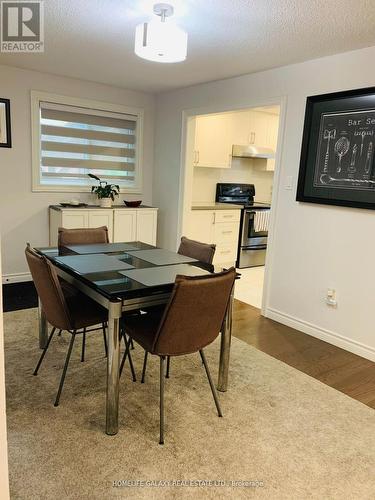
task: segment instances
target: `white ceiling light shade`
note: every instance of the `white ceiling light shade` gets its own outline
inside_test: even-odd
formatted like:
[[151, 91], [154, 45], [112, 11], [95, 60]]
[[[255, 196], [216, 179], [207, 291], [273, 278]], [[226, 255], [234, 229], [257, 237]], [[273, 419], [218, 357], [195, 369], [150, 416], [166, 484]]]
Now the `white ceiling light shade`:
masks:
[[161, 3], [154, 5], [153, 12], [161, 18], [153, 20], [151, 22], [139, 24], [136, 28], [135, 39], [135, 53], [140, 57], [147, 60], [165, 63], [171, 63], [185, 61], [187, 53], [187, 34], [167, 18], [173, 15], [173, 7], [168, 4]]

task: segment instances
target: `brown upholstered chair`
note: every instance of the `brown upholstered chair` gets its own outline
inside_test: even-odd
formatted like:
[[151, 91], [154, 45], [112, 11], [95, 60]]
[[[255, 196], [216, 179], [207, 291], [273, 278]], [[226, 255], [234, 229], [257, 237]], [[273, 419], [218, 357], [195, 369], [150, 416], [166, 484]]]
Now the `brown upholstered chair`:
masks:
[[77, 245], [92, 244], [109, 243], [108, 230], [106, 226], [102, 226], [97, 228], [86, 228], [68, 229], [60, 227], [58, 229], [58, 247], [63, 247], [69, 245]]
[[[101, 244], [102, 243], [109, 243], [108, 227], [104, 226], [96, 228], [82, 228], [68, 229], [61, 227], [58, 228], [58, 249], [70, 245]], [[76, 294], [76, 289], [62, 279], [60, 279], [61, 284], [65, 294], [68, 295], [72, 295]], [[129, 358], [133, 377], [133, 381], [135, 378], [134, 370], [133, 368], [131, 358]], [[124, 338], [125, 345], [127, 348], [127, 341], [125, 335]], [[133, 341], [130, 348], [134, 349]], [[83, 345], [85, 341], [85, 335], [83, 338]], [[57, 334], [60, 335], [61, 331]]]
[[197, 259], [201, 262], [209, 264], [212, 264], [216, 248], [216, 244], [208, 244], [193, 240], [183, 236], [182, 235], [178, 253], [182, 255]]
[[85, 339], [86, 333], [91, 331], [98, 330], [98, 328], [87, 329], [90, 327], [100, 324], [103, 331], [104, 344], [106, 348], [105, 322], [107, 321], [107, 310], [92, 300], [84, 294], [78, 293], [73, 296], [68, 294], [67, 297], [64, 293], [54, 267], [45, 257], [38, 254], [28, 245], [25, 251], [26, 257], [35, 286], [43, 308], [44, 313], [48, 321], [53, 327], [46, 344], [34, 371], [34, 375], [37, 375], [40, 366], [44, 358], [56, 329], [69, 331], [71, 338], [57, 394], [54, 405], [58, 406], [76, 334], [83, 333], [81, 361], [84, 359]]
[[[108, 229], [105, 225], [97, 228], [79, 228], [69, 229], [61, 227], [58, 228], [58, 248], [61, 249], [66, 246], [71, 245], [98, 244], [105, 243], [109, 243]], [[61, 285], [66, 296], [73, 296], [77, 294], [77, 290], [64, 280], [59, 278]], [[61, 331], [57, 334], [61, 336]], [[85, 340], [85, 335], [83, 338], [83, 343]]]
[[[203, 243], [195, 240], [190, 239], [182, 235], [179, 248], [177, 253], [186, 256], [196, 259], [203, 263], [211, 265], [213, 260], [216, 249], [216, 245]], [[146, 356], [142, 372], [142, 377], [141, 382], [144, 383], [147, 363], [147, 358]], [[167, 360], [166, 378], [169, 378], [170, 372], [170, 358], [168, 355]], [[165, 306], [155, 306], [159, 309], [164, 309]]]
[[219, 333], [223, 322], [235, 278], [235, 268], [217, 274], [195, 277], [177, 276], [171, 298], [164, 311], [156, 311], [146, 314], [127, 318], [124, 327], [127, 334], [145, 349], [145, 360], [148, 353], [159, 356], [160, 364], [160, 445], [164, 443], [164, 386], [165, 360], [167, 356], [176, 356], [199, 352], [204, 365], [219, 416], [222, 416], [214, 384], [213, 384], [203, 350], [208, 345], [213, 342]]

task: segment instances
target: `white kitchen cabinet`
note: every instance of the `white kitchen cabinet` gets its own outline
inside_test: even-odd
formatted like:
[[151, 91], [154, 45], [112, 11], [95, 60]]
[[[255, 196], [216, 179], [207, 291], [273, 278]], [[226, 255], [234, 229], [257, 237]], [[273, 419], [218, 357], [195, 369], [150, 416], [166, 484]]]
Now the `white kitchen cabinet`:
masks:
[[230, 115], [232, 123], [231, 134], [231, 140], [232, 144], [241, 145], [254, 144], [263, 147], [268, 147], [268, 120], [271, 115], [267, 113], [248, 110], [236, 113]]
[[136, 240], [145, 243], [152, 245], [156, 245], [157, 216], [157, 210], [150, 210], [144, 209], [137, 211]]
[[136, 241], [137, 237], [137, 210], [132, 210], [116, 209], [113, 211], [114, 219], [114, 227], [113, 242], [117, 242]]
[[214, 241], [221, 244], [228, 245], [234, 244], [237, 245], [238, 241], [238, 224], [231, 222], [226, 223], [214, 223]]
[[230, 142], [234, 145], [246, 145], [251, 143], [252, 137], [251, 116], [249, 110], [241, 112], [238, 112], [231, 115], [232, 122]]
[[188, 227], [185, 236], [191, 239], [205, 243], [213, 243], [214, 233], [214, 226], [215, 210], [191, 210], [188, 220]]
[[80, 228], [93, 228], [107, 225], [110, 242], [139, 241], [153, 245], [156, 245], [157, 220], [157, 208], [143, 208], [131, 209], [124, 207], [117, 207], [105, 209], [91, 208], [62, 208], [58, 206], [52, 206], [49, 211], [50, 217], [50, 246], [57, 246], [58, 231], [58, 227], [64, 227], [69, 229]]
[[231, 115], [232, 119], [232, 138], [233, 144], [241, 145], [252, 144], [262, 147], [268, 147], [276, 150], [277, 142], [279, 119], [280, 116], [265, 112], [248, 110], [243, 112], [235, 113]]
[[250, 111], [250, 134], [249, 143], [257, 146], [264, 147], [268, 147], [268, 122], [270, 114], [262, 112]]
[[241, 212], [239, 208], [238, 210], [192, 210], [188, 222], [188, 228], [186, 232], [186, 237], [205, 243], [212, 243], [216, 244], [216, 249], [213, 263], [218, 265], [229, 266], [235, 265], [237, 257], [237, 253], [239, 234], [240, 216]]
[[[244, 111], [231, 113], [223, 113], [219, 115], [196, 116], [195, 139], [193, 158], [194, 166], [202, 167], [221, 168], [230, 168], [232, 164], [232, 148], [233, 144], [240, 145], [252, 144], [262, 147], [269, 147], [276, 151], [279, 117], [276, 115], [261, 111], [248, 110]], [[274, 161], [269, 161], [266, 168], [269, 170], [274, 170]]]
[[108, 228], [108, 232], [109, 240], [113, 242], [113, 215], [112, 211], [108, 211], [108, 209], [103, 210], [88, 210], [88, 228], [95, 228], [105, 226]]
[[211, 115], [196, 116], [195, 141], [193, 159], [195, 166], [217, 168], [231, 168], [231, 153], [232, 149], [231, 134], [231, 126], [232, 122], [230, 114]]

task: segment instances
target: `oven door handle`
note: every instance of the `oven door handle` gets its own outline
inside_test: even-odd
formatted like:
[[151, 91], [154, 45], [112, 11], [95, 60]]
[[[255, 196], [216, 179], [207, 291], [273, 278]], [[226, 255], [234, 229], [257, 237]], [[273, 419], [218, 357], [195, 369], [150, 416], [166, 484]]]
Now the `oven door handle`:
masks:
[[241, 250], [246, 251], [265, 250], [267, 249], [267, 244], [260, 244], [262, 245], [247, 246], [243, 246], [242, 245]]
[[262, 212], [270, 210], [270, 208], [262, 208], [260, 209], [250, 209], [252, 210], [246, 209], [245, 212], [247, 214], [254, 214], [258, 212]]

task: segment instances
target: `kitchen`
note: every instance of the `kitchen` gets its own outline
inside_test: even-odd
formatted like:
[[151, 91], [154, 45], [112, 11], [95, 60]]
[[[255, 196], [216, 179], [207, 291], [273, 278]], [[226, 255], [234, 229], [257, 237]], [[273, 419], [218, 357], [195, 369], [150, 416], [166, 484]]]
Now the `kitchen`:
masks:
[[184, 209], [182, 225], [182, 234], [197, 240], [216, 244], [214, 263], [224, 267], [235, 265], [241, 274], [241, 279], [236, 289], [235, 298], [261, 309], [271, 204], [280, 114], [280, 106], [263, 106], [244, 110], [195, 116], [189, 120], [187, 133], [186, 166], [187, 172], [184, 190]]

